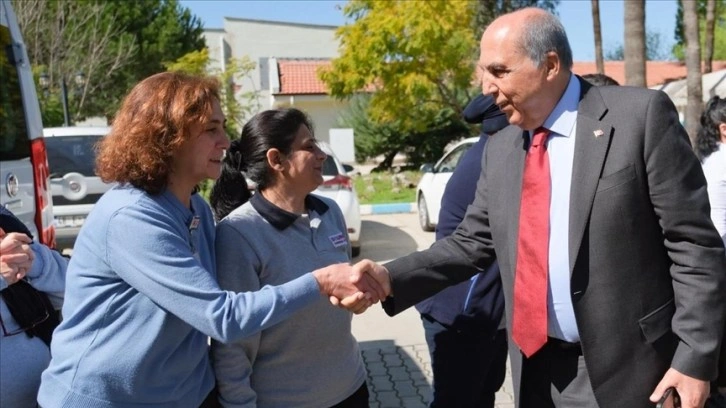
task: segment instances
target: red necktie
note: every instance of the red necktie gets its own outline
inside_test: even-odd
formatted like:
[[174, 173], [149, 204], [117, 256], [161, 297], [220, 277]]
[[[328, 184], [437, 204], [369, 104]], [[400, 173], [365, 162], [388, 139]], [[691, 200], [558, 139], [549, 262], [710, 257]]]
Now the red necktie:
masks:
[[522, 188], [514, 290], [512, 337], [526, 357], [530, 357], [547, 342], [547, 304], [550, 194], [550, 172], [548, 155], [545, 144], [549, 131], [541, 127], [535, 130], [525, 161]]

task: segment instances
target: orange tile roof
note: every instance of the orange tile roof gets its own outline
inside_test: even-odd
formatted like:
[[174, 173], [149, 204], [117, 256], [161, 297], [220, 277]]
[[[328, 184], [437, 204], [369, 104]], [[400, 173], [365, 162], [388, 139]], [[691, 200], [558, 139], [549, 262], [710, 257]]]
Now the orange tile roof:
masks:
[[[674, 80], [681, 79], [686, 77], [686, 68], [685, 63], [674, 61], [647, 61], [646, 66], [647, 86], [650, 87]], [[605, 74], [614, 79], [622, 85], [625, 85], [625, 70], [623, 61], [605, 61]], [[596, 66], [595, 62], [573, 62], [573, 71], [575, 74], [582, 75], [596, 72]], [[714, 71], [726, 68], [726, 61], [713, 61], [712, 67]]]
[[[320, 66], [330, 66], [331, 62], [329, 59], [278, 59], [278, 70], [280, 78], [280, 90], [277, 95], [327, 94], [327, 86], [318, 78], [317, 71]], [[681, 79], [686, 77], [686, 67], [684, 63], [673, 61], [647, 61], [646, 65], [647, 85], [649, 87], [673, 80]], [[623, 61], [605, 61], [605, 73], [621, 84], [625, 84], [625, 70]], [[573, 62], [573, 73], [580, 75], [597, 72], [595, 62], [581, 62]], [[726, 61], [713, 61], [713, 70], [726, 69]]]
[[323, 94], [327, 94], [327, 88], [323, 82], [318, 78], [317, 69], [321, 66], [329, 66], [332, 62], [328, 59], [278, 59], [278, 69], [280, 80], [280, 90], [277, 94], [282, 95]]

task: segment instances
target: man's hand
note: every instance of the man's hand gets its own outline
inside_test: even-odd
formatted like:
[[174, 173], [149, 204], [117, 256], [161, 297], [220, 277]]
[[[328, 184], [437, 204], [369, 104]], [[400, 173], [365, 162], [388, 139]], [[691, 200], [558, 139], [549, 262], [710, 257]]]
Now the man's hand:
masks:
[[19, 233], [14, 233], [6, 234], [0, 227], [0, 275], [6, 281], [9, 286], [24, 278], [31, 266], [34, 258], [34, 254], [29, 244], [33, 241], [27, 235]]
[[[316, 279], [320, 287], [320, 292], [339, 299], [344, 299], [359, 292], [363, 293], [370, 303], [375, 303], [386, 297], [387, 293], [377, 280], [372, 278], [361, 278], [351, 265], [344, 263], [338, 263], [314, 271], [313, 275]], [[355, 298], [347, 300], [346, 304], [355, 303]]]
[[368, 259], [363, 259], [353, 266], [354, 282], [357, 284], [364, 283], [368, 285], [378, 285], [383, 291], [379, 300], [384, 300], [385, 297], [392, 296], [392, 292], [390, 276], [388, 270], [384, 267]]
[[666, 373], [650, 397], [650, 400], [654, 403], [658, 401], [669, 387], [674, 387], [680, 396], [681, 404], [681, 408], [703, 408], [706, 400], [709, 394], [710, 386], [708, 381], [699, 380], [681, 373], [673, 368], [670, 368]]

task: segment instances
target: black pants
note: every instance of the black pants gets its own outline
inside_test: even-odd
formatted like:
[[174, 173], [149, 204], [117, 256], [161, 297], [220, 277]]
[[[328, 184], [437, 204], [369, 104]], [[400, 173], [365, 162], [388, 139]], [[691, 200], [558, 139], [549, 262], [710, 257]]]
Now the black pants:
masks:
[[551, 338], [543, 348], [528, 359], [523, 357], [522, 373], [520, 395], [520, 408], [598, 408], [580, 347]]
[[221, 407], [221, 406], [218, 400], [218, 393], [216, 387], [208, 394], [208, 395], [202, 403], [199, 408], [217, 408]]
[[343, 401], [330, 408], [369, 408], [369, 392], [365, 381], [358, 390], [357, 390], [350, 396]]
[[495, 403], [495, 393], [501, 388], [505, 377], [507, 353], [507, 338], [505, 329], [494, 332], [481, 330], [457, 330], [446, 327], [428, 316], [422, 315], [426, 339], [431, 357], [433, 374], [433, 400], [429, 406], [433, 408], [448, 408], [452, 407], [463, 408], [493, 408]]

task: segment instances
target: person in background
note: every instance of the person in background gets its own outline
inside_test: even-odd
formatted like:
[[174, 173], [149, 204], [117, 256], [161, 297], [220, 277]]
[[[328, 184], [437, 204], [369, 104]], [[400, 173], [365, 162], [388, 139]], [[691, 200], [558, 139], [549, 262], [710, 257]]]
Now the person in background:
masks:
[[618, 86], [620, 85], [617, 81], [610, 77], [604, 74], [594, 73], [586, 74], [581, 76], [581, 78], [587, 81], [591, 84], [595, 86]]
[[[235, 292], [254, 291], [269, 285], [281, 285], [299, 278], [309, 270], [351, 261], [351, 248], [342, 212], [333, 200], [311, 194], [323, 181], [322, 169], [327, 155], [318, 147], [309, 118], [300, 110], [289, 108], [259, 112], [244, 125], [240, 139], [234, 141], [225, 158], [222, 175], [213, 187], [210, 200], [217, 216], [223, 219], [217, 224], [216, 249], [220, 287]], [[220, 401], [223, 407], [297, 408], [368, 408], [368, 394], [365, 366], [356, 340], [351, 333], [352, 313], [332, 306], [329, 301], [321, 297], [316, 303], [297, 313], [294, 317], [240, 341], [227, 344], [212, 342], [212, 354]], [[230, 198], [247, 188], [246, 174], [257, 186], [257, 192], [248, 200]]]
[[32, 235], [28, 228], [5, 207], [0, 207], [0, 407], [32, 407], [36, 405], [36, 399], [42, 372], [48, 365], [51, 356], [49, 348], [53, 330], [59, 322], [57, 310], [62, 304], [66, 270], [69, 261], [58, 252], [42, 244], [32, 242]]
[[701, 162], [708, 185], [708, 192], [711, 208], [711, 219], [726, 244], [726, 99], [715, 96], [708, 101], [700, 119], [700, 126], [696, 140], [696, 154]]
[[[696, 140], [696, 153], [701, 162], [706, 179], [709, 199], [711, 207], [711, 219], [726, 245], [726, 99], [714, 96], [707, 103], [700, 119], [700, 126]], [[707, 407], [720, 408], [726, 407], [726, 341], [722, 341], [722, 345], [719, 362], [719, 376], [716, 382], [712, 384], [712, 394]]]
[[[166, 72], [150, 76], [133, 87], [114, 118], [111, 131], [100, 144], [95, 170], [103, 181], [117, 184], [100, 198], [81, 228], [68, 269], [63, 319], [53, 335], [51, 365], [43, 372], [37, 401], [43, 408], [64, 407], [217, 407], [214, 376], [209, 357], [208, 336], [220, 342], [236, 341], [270, 327], [321, 299], [321, 294], [359, 301], [369, 300], [350, 281], [350, 266], [342, 263], [315, 270], [284, 284], [251, 292], [235, 293], [218, 288], [214, 250], [214, 221], [210, 208], [196, 190], [202, 181], [219, 177], [225, 150], [231, 146], [224, 129], [225, 119], [220, 106], [217, 80], [178, 73]], [[377, 297], [386, 292], [363, 288]]]
[[[504, 307], [504, 300], [498, 266], [496, 262], [486, 270], [475, 275], [471, 279], [448, 288], [415, 305], [421, 316], [431, 360], [433, 375], [433, 399], [430, 404], [431, 408], [462, 407], [494, 407], [496, 392], [501, 388], [505, 377], [507, 353], [507, 342], [506, 331], [501, 324]], [[464, 118], [469, 123], [481, 123], [481, 132], [479, 140], [469, 148], [460, 160], [446, 186], [442, 199], [436, 231], [436, 240], [441, 239], [453, 233], [463, 218], [467, 208], [474, 200], [477, 179], [481, 171], [481, 161], [488, 138], [509, 124], [505, 116], [496, 106], [492, 97], [479, 94], [464, 109]]]
[[474, 201], [456, 232], [425, 250], [391, 261], [383, 267], [365, 259], [354, 266], [356, 276], [390, 274], [391, 296], [382, 305], [391, 316], [451, 285], [468, 278], [498, 259], [503, 286], [515, 400], [519, 408], [652, 407], [672, 386], [680, 395], [683, 408], [702, 408], [709, 393], [709, 381], [716, 379], [719, 349], [726, 320], [726, 256], [723, 242], [710, 219], [706, 180], [673, 104], [663, 92], [637, 87], [593, 86], [572, 73], [572, 54], [564, 28], [555, 16], [539, 8], [526, 8], [497, 17], [484, 31], [478, 65], [482, 78], [482, 93], [492, 95], [511, 124], [489, 140]]

